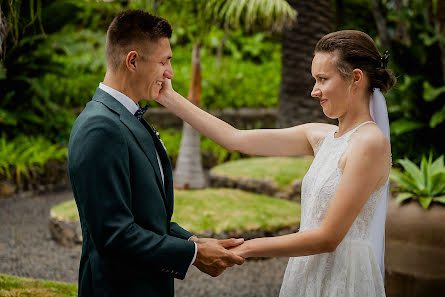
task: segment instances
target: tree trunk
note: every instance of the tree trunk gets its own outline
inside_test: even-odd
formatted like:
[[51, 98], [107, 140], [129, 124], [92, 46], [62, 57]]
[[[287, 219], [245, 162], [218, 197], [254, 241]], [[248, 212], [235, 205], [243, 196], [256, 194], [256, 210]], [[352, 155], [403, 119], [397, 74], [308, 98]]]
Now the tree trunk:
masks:
[[[440, 35], [441, 36], [445, 36], [445, 0], [439, 0], [437, 4], [437, 9], [435, 19], [434, 17], [435, 21], [436, 30]], [[442, 80], [445, 85], [445, 43], [443, 40], [439, 40], [439, 47], [441, 51], [442, 73]]]
[[291, 26], [283, 31], [282, 40], [282, 77], [279, 94], [279, 124], [282, 128], [301, 124], [309, 122], [331, 122], [323, 113], [318, 100], [313, 99], [310, 95], [314, 82], [314, 80], [311, 75], [311, 66], [315, 46], [318, 40], [333, 29], [332, 20], [331, 1], [327, 0], [321, 1], [310, 1], [288, 0], [289, 4], [296, 9], [298, 13], [296, 22]]
[[8, 22], [0, 7], [0, 60], [2, 60], [3, 56], [3, 49], [6, 43], [6, 39], [8, 32]]
[[[411, 41], [409, 37], [407, 23], [404, 21], [400, 20], [395, 24], [394, 35], [394, 39], [398, 40], [399, 41], [409, 47], [411, 46]], [[404, 7], [404, 5], [403, 0], [394, 0], [394, 9], [399, 13], [401, 13]]]
[[377, 30], [380, 37], [381, 42], [381, 46], [386, 50], [387, 50], [391, 51], [391, 47], [389, 35], [388, 35], [386, 19], [381, 7], [380, 2], [377, 0], [372, 0], [373, 11], [374, 17], [376, 24]]
[[[175, 187], [185, 189], [191, 189], [202, 188], [206, 186], [206, 180], [203, 169], [202, 164], [200, 146], [200, 136], [198, 132], [185, 122], [184, 122], [180, 147], [179, 153], [174, 174], [174, 181]], [[187, 98], [195, 105], [200, 106], [201, 100], [201, 83], [202, 79], [201, 74], [201, 45], [199, 41], [194, 43], [192, 58], [192, 72], [189, 92]]]

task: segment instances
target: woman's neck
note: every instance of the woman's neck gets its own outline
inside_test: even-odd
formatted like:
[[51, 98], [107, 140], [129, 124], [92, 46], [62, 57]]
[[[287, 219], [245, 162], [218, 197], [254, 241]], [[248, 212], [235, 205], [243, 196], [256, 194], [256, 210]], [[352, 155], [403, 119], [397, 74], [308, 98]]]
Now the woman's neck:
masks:
[[[370, 114], [369, 107], [369, 100], [366, 100], [366, 98], [360, 98], [354, 102], [353, 108], [349, 108], [342, 116], [338, 118], [339, 124], [339, 129], [336, 136], [340, 136], [354, 128], [360, 124], [367, 121], [372, 121], [372, 118]], [[357, 102], [362, 102], [358, 105]]]

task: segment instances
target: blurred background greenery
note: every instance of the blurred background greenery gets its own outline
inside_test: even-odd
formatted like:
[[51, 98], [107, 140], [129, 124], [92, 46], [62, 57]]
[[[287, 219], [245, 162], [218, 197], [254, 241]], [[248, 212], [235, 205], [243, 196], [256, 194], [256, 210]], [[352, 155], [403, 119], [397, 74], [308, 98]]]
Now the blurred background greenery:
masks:
[[[198, 26], [190, 9], [192, 1], [143, 0], [109, 1], [42, 0], [24, 1], [0, 0], [1, 13], [0, 18], [0, 179], [10, 179], [16, 182], [42, 169], [48, 160], [66, 161], [66, 148], [71, 127], [76, 117], [93, 95], [106, 70], [104, 47], [107, 25], [120, 10], [131, 8], [142, 8], [150, 12], [167, 18], [173, 25], [172, 47], [173, 51], [174, 88], [182, 94], [187, 94], [190, 82], [190, 66], [193, 45], [192, 26]], [[443, 1], [435, 0], [336, 0], [312, 2], [329, 2], [332, 17], [331, 24], [325, 24], [335, 30], [346, 29], [357, 29], [368, 33], [375, 39], [382, 52], [388, 48], [391, 53], [389, 67], [393, 69], [398, 79], [396, 87], [387, 94], [394, 160], [406, 157], [416, 161], [429, 152], [438, 155], [445, 151], [442, 138], [445, 131], [445, 12]], [[209, 109], [252, 107], [268, 107], [277, 108], [280, 102], [279, 91], [282, 74], [282, 32], [240, 26], [229, 29], [214, 22], [202, 36], [202, 107]], [[229, 153], [205, 139], [201, 144], [203, 154], [211, 152], [218, 162], [244, 157], [237, 153]], [[180, 132], [166, 131], [164, 139], [173, 159], [178, 155]]]

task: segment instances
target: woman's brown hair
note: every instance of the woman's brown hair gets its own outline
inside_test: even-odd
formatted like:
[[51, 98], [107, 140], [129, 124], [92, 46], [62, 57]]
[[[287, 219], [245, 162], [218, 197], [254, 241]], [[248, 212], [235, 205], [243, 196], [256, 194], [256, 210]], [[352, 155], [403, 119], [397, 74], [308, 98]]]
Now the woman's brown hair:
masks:
[[390, 69], [386, 69], [387, 57], [386, 55], [382, 57], [372, 38], [368, 35], [360, 31], [352, 30], [344, 30], [327, 34], [318, 41], [315, 48], [315, 52], [337, 53], [337, 68], [341, 76], [345, 79], [349, 79], [353, 69], [361, 69], [367, 76], [369, 80], [369, 92], [372, 93], [374, 88], [378, 88], [384, 93], [391, 89], [395, 83], [396, 79], [393, 73]]

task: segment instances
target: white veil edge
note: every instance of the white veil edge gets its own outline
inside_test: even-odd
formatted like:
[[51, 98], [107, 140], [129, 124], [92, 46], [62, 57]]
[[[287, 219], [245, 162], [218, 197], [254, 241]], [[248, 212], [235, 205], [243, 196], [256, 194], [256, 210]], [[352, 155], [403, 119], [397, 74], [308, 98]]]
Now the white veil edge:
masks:
[[[389, 182], [388, 184], [384, 196], [380, 199], [370, 227], [370, 238], [371, 246], [373, 250], [383, 278], [385, 277], [384, 258], [385, 250], [385, 226], [387, 206], [389, 198]], [[374, 88], [373, 93], [371, 96], [369, 107], [371, 116], [375, 122], [389, 140], [390, 140], [390, 129], [386, 101], [382, 93], [379, 88]]]

